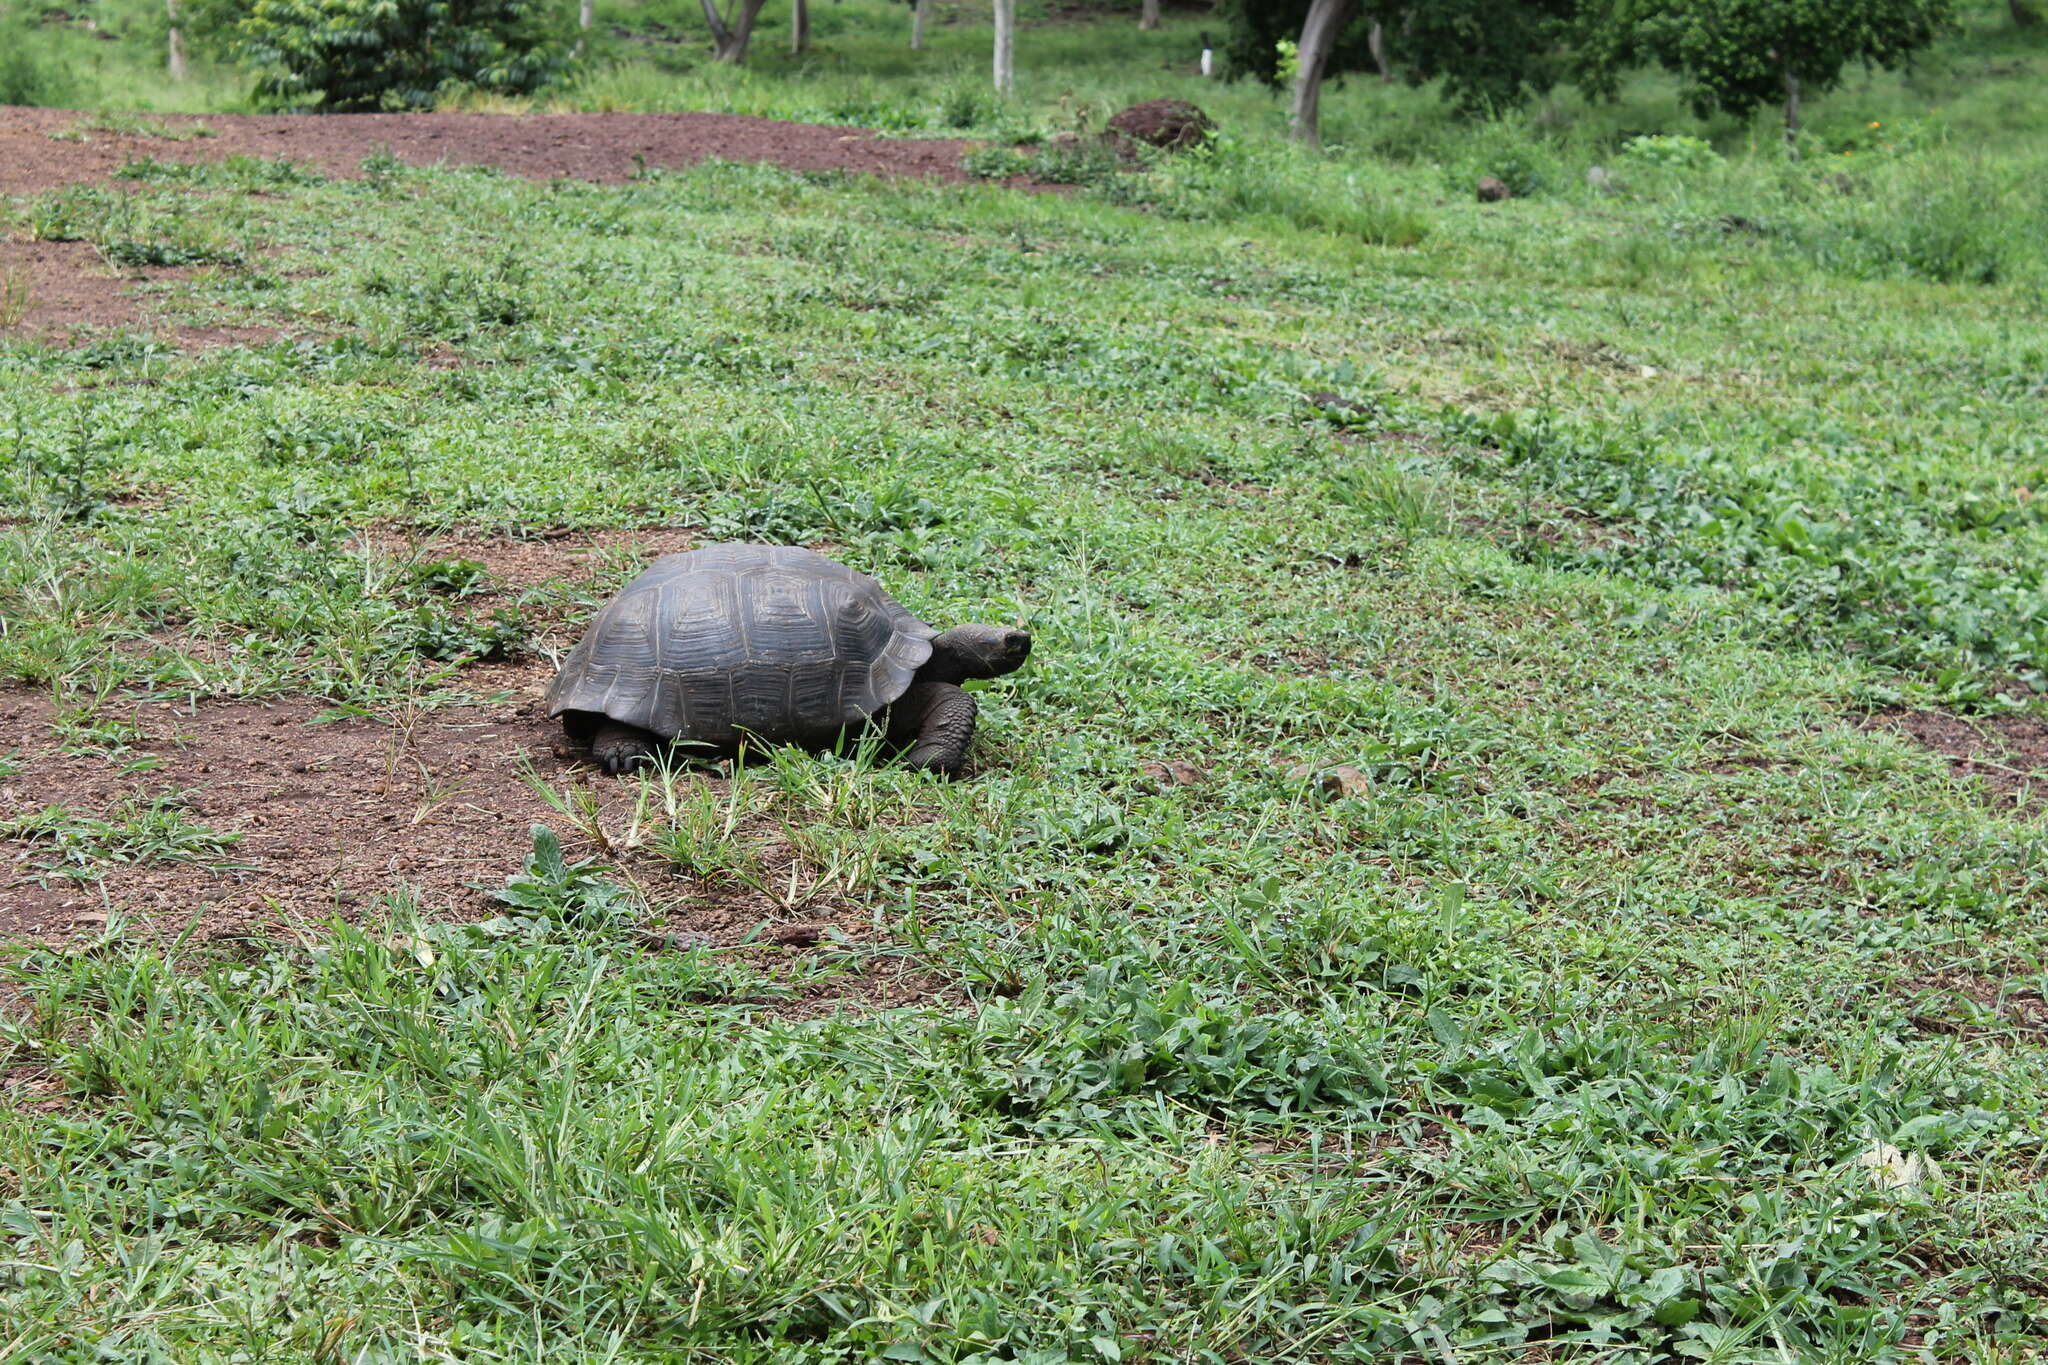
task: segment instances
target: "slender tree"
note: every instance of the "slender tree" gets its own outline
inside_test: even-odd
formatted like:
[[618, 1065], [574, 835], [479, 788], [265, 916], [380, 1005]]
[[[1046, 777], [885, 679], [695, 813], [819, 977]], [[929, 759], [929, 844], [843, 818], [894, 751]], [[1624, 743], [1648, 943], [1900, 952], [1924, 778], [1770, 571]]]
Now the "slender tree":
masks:
[[800, 54], [808, 49], [810, 36], [810, 20], [808, 0], [792, 0], [791, 49], [792, 54]]
[[1141, 30], [1158, 30], [1161, 26], [1161, 0], [1142, 0], [1139, 26]]
[[1388, 57], [1385, 41], [1384, 26], [1381, 20], [1374, 18], [1368, 36], [1368, 49], [1382, 82], [1391, 83], [1394, 79], [1394, 73]]
[[702, 8], [713, 37], [714, 61], [734, 65], [744, 61], [754, 25], [766, 0], [727, 0], [726, 11], [722, 15], [715, 0], [701, 0]]
[[1392, 61], [1382, 62], [1389, 33], [1400, 43], [1399, 74], [1415, 84], [1442, 76], [1445, 96], [1468, 113], [1508, 107], [1550, 88], [1563, 71], [1559, 56], [1586, 0], [1220, 0], [1219, 13], [1227, 25], [1225, 56], [1228, 76], [1252, 76], [1277, 86], [1284, 82], [1278, 55], [1282, 41], [1295, 44], [1292, 127], [1296, 136], [1314, 145], [1319, 139], [1319, 96], [1324, 80], [1349, 71], [1393, 72]]
[[1312, 0], [1302, 28], [1297, 50], [1298, 63], [1294, 81], [1290, 126], [1292, 136], [1312, 147], [1320, 147], [1320, 92], [1331, 53], [1351, 14], [1354, 0]]
[[[586, 47], [587, 36], [594, 24], [594, 8], [595, 0], [580, 0], [579, 11], [579, 36], [574, 46], [572, 56], [579, 58], [583, 55]], [[167, 0], [167, 3], [175, 3], [175, 0]]]
[[995, 90], [999, 96], [1008, 97], [1014, 91], [1013, 62], [1015, 18], [1015, 0], [994, 0], [993, 78]]
[[188, 74], [188, 65], [185, 52], [178, 0], [165, 0], [168, 24], [167, 74], [172, 81], [184, 81]]
[[916, 51], [923, 50], [928, 6], [929, 0], [912, 0], [911, 50]]

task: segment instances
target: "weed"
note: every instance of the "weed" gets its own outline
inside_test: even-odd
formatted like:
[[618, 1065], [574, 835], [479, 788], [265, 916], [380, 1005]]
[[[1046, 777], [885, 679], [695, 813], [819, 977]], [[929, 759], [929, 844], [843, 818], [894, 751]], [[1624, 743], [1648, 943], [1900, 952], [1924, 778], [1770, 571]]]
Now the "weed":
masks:
[[452, 663], [509, 659], [524, 650], [531, 633], [519, 611], [509, 608], [495, 608], [488, 618], [458, 614], [434, 603], [420, 605], [405, 621], [406, 649], [423, 657]]
[[24, 322], [34, 302], [32, 290], [26, 273], [7, 268], [0, 270], [0, 329], [13, 329]]
[[184, 796], [172, 791], [145, 798], [139, 795], [120, 802], [101, 818], [59, 804], [0, 821], [0, 837], [30, 844], [28, 856], [43, 875], [74, 881], [98, 881], [111, 863], [186, 862], [224, 868], [217, 860], [240, 839], [240, 834], [219, 832], [191, 819]]
[[486, 566], [478, 561], [466, 559], [448, 559], [422, 562], [412, 569], [414, 583], [420, 590], [442, 596], [461, 597], [480, 591], [487, 576]]
[[520, 872], [493, 894], [497, 901], [525, 914], [557, 922], [579, 929], [611, 929], [628, 926], [637, 919], [639, 908], [633, 897], [623, 888], [607, 880], [594, 860], [566, 861], [558, 838], [545, 824], [532, 827], [533, 848]]
[[375, 191], [387, 191], [397, 184], [409, 168], [385, 146], [379, 146], [360, 162], [358, 169], [365, 183]]

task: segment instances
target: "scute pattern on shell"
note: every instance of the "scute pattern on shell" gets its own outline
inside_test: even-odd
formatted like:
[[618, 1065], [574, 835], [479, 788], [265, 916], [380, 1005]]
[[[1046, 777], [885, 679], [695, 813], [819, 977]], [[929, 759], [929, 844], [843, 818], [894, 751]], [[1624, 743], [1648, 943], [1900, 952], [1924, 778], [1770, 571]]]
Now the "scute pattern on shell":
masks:
[[931, 653], [936, 630], [910, 614], [873, 579], [808, 550], [794, 547], [720, 545], [658, 559], [601, 609], [561, 668], [546, 698], [551, 717], [571, 710], [598, 714], [675, 739], [728, 748], [750, 734], [774, 742], [823, 744], [900, 698]]

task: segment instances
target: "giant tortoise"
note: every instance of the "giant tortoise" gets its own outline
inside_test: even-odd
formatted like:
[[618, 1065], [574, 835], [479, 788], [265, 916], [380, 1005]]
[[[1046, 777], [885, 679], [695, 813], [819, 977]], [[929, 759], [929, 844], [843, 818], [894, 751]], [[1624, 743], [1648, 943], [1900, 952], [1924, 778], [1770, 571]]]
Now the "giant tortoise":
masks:
[[601, 608], [564, 663], [546, 696], [547, 711], [611, 773], [625, 772], [651, 760], [670, 744], [706, 752], [730, 752], [746, 742], [826, 748], [873, 724], [913, 767], [957, 777], [975, 727], [977, 705], [960, 683], [1007, 674], [1025, 663], [1032, 641], [1021, 629], [969, 624], [941, 631], [914, 617], [869, 577], [804, 548], [726, 543], [659, 558]]

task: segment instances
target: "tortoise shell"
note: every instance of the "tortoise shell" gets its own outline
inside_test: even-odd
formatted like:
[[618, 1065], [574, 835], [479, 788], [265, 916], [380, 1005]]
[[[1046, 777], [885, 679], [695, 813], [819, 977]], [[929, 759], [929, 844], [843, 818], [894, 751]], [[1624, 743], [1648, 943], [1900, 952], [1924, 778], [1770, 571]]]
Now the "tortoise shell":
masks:
[[730, 748], [749, 735], [774, 743], [828, 745], [848, 726], [858, 726], [902, 695], [931, 655], [935, 629], [913, 616], [869, 577], [806, 549], [732, 543], [661, 557], [603, 606], [566, 660], [546, 695], [548, 714], [584, 713], [643, 728], [663, 738]]

